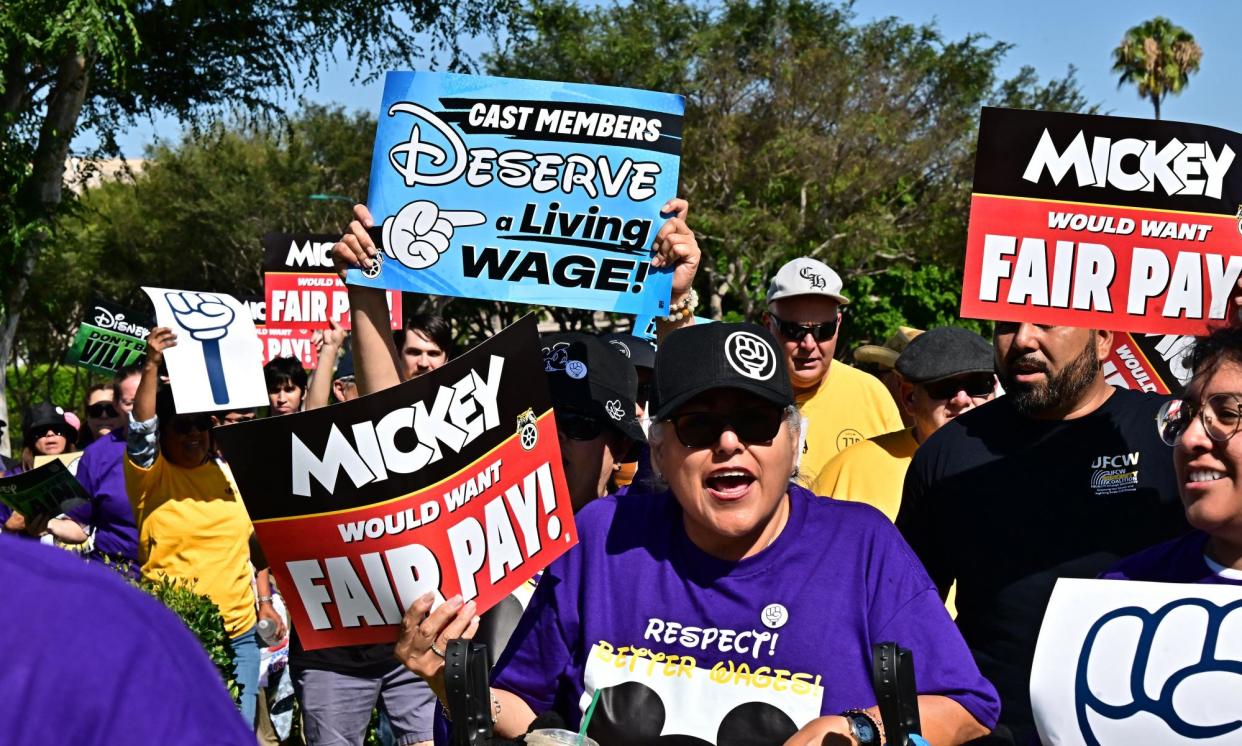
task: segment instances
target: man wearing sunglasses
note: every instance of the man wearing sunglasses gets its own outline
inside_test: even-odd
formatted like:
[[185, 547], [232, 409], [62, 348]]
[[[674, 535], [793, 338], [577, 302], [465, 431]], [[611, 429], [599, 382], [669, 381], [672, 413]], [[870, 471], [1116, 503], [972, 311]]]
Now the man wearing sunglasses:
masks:
[[900, 506], [906, 471], [919, 445], [950, 420], [994, 398], [995, 394], [994, 358], [991, 344], [976, 333], [957, 327], [942, 327], [925, 332], [914, 339], [896, 359], [894, 369], [900, 377], [899, 390], [900, 404], [913, 421], [913, 427], [873, 437], [850, 447], [828, 462], [813, 484], [812, 491], [819, 495], [868, 503], [882, 511], [891, 520], [895, 520]]
[[804, 483], [811, 484], [828, 460], [850, 446], [877, 435], [903, 429], [904, 425], [892, 397], [879, 380], [840, 361], [834, 361], [839, 329], [848, 300], [842, 293], [842, 281], [835, 271], [815, 259], [803, 257], [788, 262], [773, 277], [768, 289], [766, 323], [779, 340], [799, 410], [807, 421], [800, 470]]
[[995, 684], [1002, 698], [1002, 712], [994, 743], [1032, 743], [1037, 738], [1029, 695], [1030, 675], [1039, 628], [1051, 593], [1059, 577], [1093, 578], [1124, 556], [1187, 531], [1169, 447], [1151, 424], [1167, 397], [1112, 387], [1105, 380], [1102, 368], [1114, 341], [1110, 331], [998, 321], [994, 335], [997, 371], [1006, 395], [950, 421], [919, 447], [908, 470], [897, 524], [944, 597], [956, 579], [958, 625], [982, 672]]

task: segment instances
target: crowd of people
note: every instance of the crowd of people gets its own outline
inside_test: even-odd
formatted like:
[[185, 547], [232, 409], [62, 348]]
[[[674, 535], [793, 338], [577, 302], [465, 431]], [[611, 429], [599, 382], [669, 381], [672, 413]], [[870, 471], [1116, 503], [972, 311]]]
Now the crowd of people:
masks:
[[[69, 740], [98, 742], [101, 727], [131, 728], [139, 742], [235, 743], [276, 740], [260, 711], [270, 698], [259, 684], [260, 650], [285, 644], [307, 744], [361, 744], [376, 710], [385, 740], [400, 745], [443, 742], [456, 715], [446, 707], [445, 649], [461, 636], [486, 641], [492, 657], [491, 713], [498, 738], [519, 740], [535, 723], [577, 728], [590, 706], [589, 735], [600, 744], [653, 743], [671, 732], [696, 743], [881, 744], [885, 729], [871, 680], [872, 645], [890, 640], [913, 652], [922, 732], [931, 744], [1038, 744], [1028, 687], [1041, 620], [1058, 578], [1093, 578], [1242, 584], [1242, 443], [1231, 440], [1242, 423], [1242, 329], [1228, 326], [1199, 341], [1189, 362], [1195, 376], [1181, 399], [1114, 388], [1101, 371], [1113, 341], [1110, 331], [998, 322], [992, 340], [958, 327], [899, 330], [888, 343], [859, 350], [851, 367], [836, 346], [851, 304], [839, 274], [813, 257], [794, 259], [771, 276], [764, 315], [750, 323], [693, 323], [699, 253], [683, 200], [672, 200], [654, 246], [653, 265], [673, 272], [671, 307], [654, 342], [627, 334], [557, 333], [540, 340], [567, 484], [580, 543], [482, 616], [472, 599], [451, 598], [435, 607], [431, 593], [408, 607], [397, 643], [305, 650], [280, 610], [279, 594], [212, 429], [259, 416], [286, 416], [379, 391], [442, 366], [456, 354], [451, 325], [438, 315], [416, 315], [391, 334], [384, 291], [350, 285], [351, 337], [335, 326], [319, 335], [320, 366], [311, 376], [292, 358], [266, 365], [267, 411], [177, 413], [161, 359], [177, 338], [167, 327], [151, 330], [145, 360], [88, 392], [82, 417], [49, 402], [24, 414], [20, 457], [6, 462], [7, 476], [32, 468], [36, 457], [82, 450], [75, 475], [92, 499], [60, 516], [25, 516], [4, 508], [0, 555], [12, 603], [0, 609], [10, 630], [46, 639], [70, 618], [99, 620], [88, 634], [93, 654], [62, 674], [104, 690], [94, 696], [133, 700]], [[181, 626], [149, 599], [132, 599], [109, 574], [185, 580], [219, 607], [235, 661], [239, 716], [222, 706], [226, 693]], [[339, 271], [371, 265], [377, 252], [365, 206], [332, 252]], [[17, 651], [0, 679], [19, 699], [56, 697], [32, 652]], [[29, 717], [0, 726], [0, 742], [40, 742]], [[34, 546], [33, 537], [77, 547], [90, 562], [76, 564]], [[1100, 478], [1099, 462], [1133, 466], [1117, 479]], [[262, 620], [276, 632], [260, 640]]]

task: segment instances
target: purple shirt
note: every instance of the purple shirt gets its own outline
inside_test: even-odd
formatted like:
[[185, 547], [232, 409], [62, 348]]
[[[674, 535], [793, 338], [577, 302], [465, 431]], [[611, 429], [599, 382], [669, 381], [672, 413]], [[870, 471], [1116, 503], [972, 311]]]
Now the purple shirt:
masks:
[[126, 427], [114, 430], [87, 446], [78, 462], [76, 477], [92, 498], [90, 502], [70, 512], [69, 516], [77, 522], [95, 527], [95, 549], [89, 556], [98, 559], [107, 558], [115, 562], [125, 561], [137, 565], [137, 530], [133, 513], [126, 490], [123, 467], [126, 445]]
[[598, 742], [647, 742], [661, 735], [686, 734], [711, 743], [729, 742], [728, 733], [746, 733], [746, 742], [780, 743], [812, 718], [876, 704], [871, 682], [871, 648], [877, 642], [894, 641], [913, 651], [919, 692], [952, 697], [985, 726], [993, 726], [1000, 710], [996, 692], [980, 673], [927, 575], [890, 521], [869, 505], [819, 498], [791, 484], [789, 520], [781, 534], [763, 552], [734, 563], [705, 554], [685, 535], [680, 507], [669, 492], [603, 498], [587, 505], [576, 515], [579, 545], [550, 565], [495, 671], [494, 684], [523, 698], [537, 714], [556, 709], [575, 730], [595, 689], [603, 691], [589, 730]]
[[1209, 535], [1201, 531], [1194, 530], [1179, 538], [1162, 543], [1123, 559], [1099, 577], [1106, 579], [1128, 580], [1158, 582], [1242, 585], [1242, 577], [1229, 577], [1219, 574], [1219, 569], [1210, 566], [1204, 552]]
[[[83, 746], [95, 744], [217, 744], [254, 746], [255, 738], [228, 695], [218, 673], [195, 638], [172, 612], [110, 571], [53, 548], [0, 535], [0, 573], [4, 586], [4, 601], [0, 605], [0, 626], [9, 641], [0, 670], [0, 692], [4, 692], [7, 717], [0, 719], [0, 744], [68, 743]], [[88, 651], [81, 651], [81, 641], [89, 640]]]

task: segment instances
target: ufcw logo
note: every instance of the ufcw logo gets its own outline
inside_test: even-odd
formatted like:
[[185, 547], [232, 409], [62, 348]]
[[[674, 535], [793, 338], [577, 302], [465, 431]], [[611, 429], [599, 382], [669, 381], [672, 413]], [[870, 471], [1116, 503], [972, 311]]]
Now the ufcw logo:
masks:
[[1078, 186], [1111, 187], [1124, 191], [1154, 192], [1157, 182], [1167, 195], [1205, 196], [1217, 199], [1221, 197], [1223, 181], [1235, 157], [1234, 152], [1226, 143], [1216, 155], [1208, 142], [1183, 143], [1175, 137], [1159, 148], [1156, 141], [1128, 138], [1115, 141], [1105, 137], [1093, 137], [1089, 148], [1084, 134], [1081, 130], [1063, 152], [1058, 152], [1045, 128], [1021, 178], [1037, 184], [1046, 170], [1057, 186], [1072, 168]]
[[1113, 456], [1098, 456], [1090, 467], [1096, 469], [1113, 468], [1117, 469], [1129, 466], [1134, 467], [1138, 466], [1140, 452], [1132, 452], [1132, 453]]
[[388, 479], [390, 473], [409, 474], [443, 458], [442, 444], [457, 453], [499, 423], [498, 402], [504, 359], [492, 354], [486, 378], [473, 369], [451, 386], [440, 386], [434, 396], [388, 413], [376, 422], [366, 421], [352, 425], [353, 443], [334, 423], [321, 456], [312, 451], [295, 433], [291, 434], [292, 494], [310, 497], [312, 476], [330, 493], [334, 492], [339, 473], [343, 470], [356, 487]]

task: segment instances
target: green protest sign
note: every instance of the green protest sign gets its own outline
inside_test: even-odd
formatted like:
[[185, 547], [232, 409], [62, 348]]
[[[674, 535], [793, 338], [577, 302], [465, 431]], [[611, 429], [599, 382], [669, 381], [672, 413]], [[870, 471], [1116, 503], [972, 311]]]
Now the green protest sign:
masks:
[[66, 354], [66, 363], [77, 365], [92, 371], [110, 375], [122, 368], [139, 360], [145, 352], [146, 347], [145, 338], [149, 332], [148, 323], [132, 313], [105, 301], [96, 301], [90, 305]]
[[11, 477], [0, 478], [0, 502], [28, 517], [39, 516], [57, 516], [88, 500], [89, 496], [70, 470], [61, 460], [52, 460], [38, 467]]

